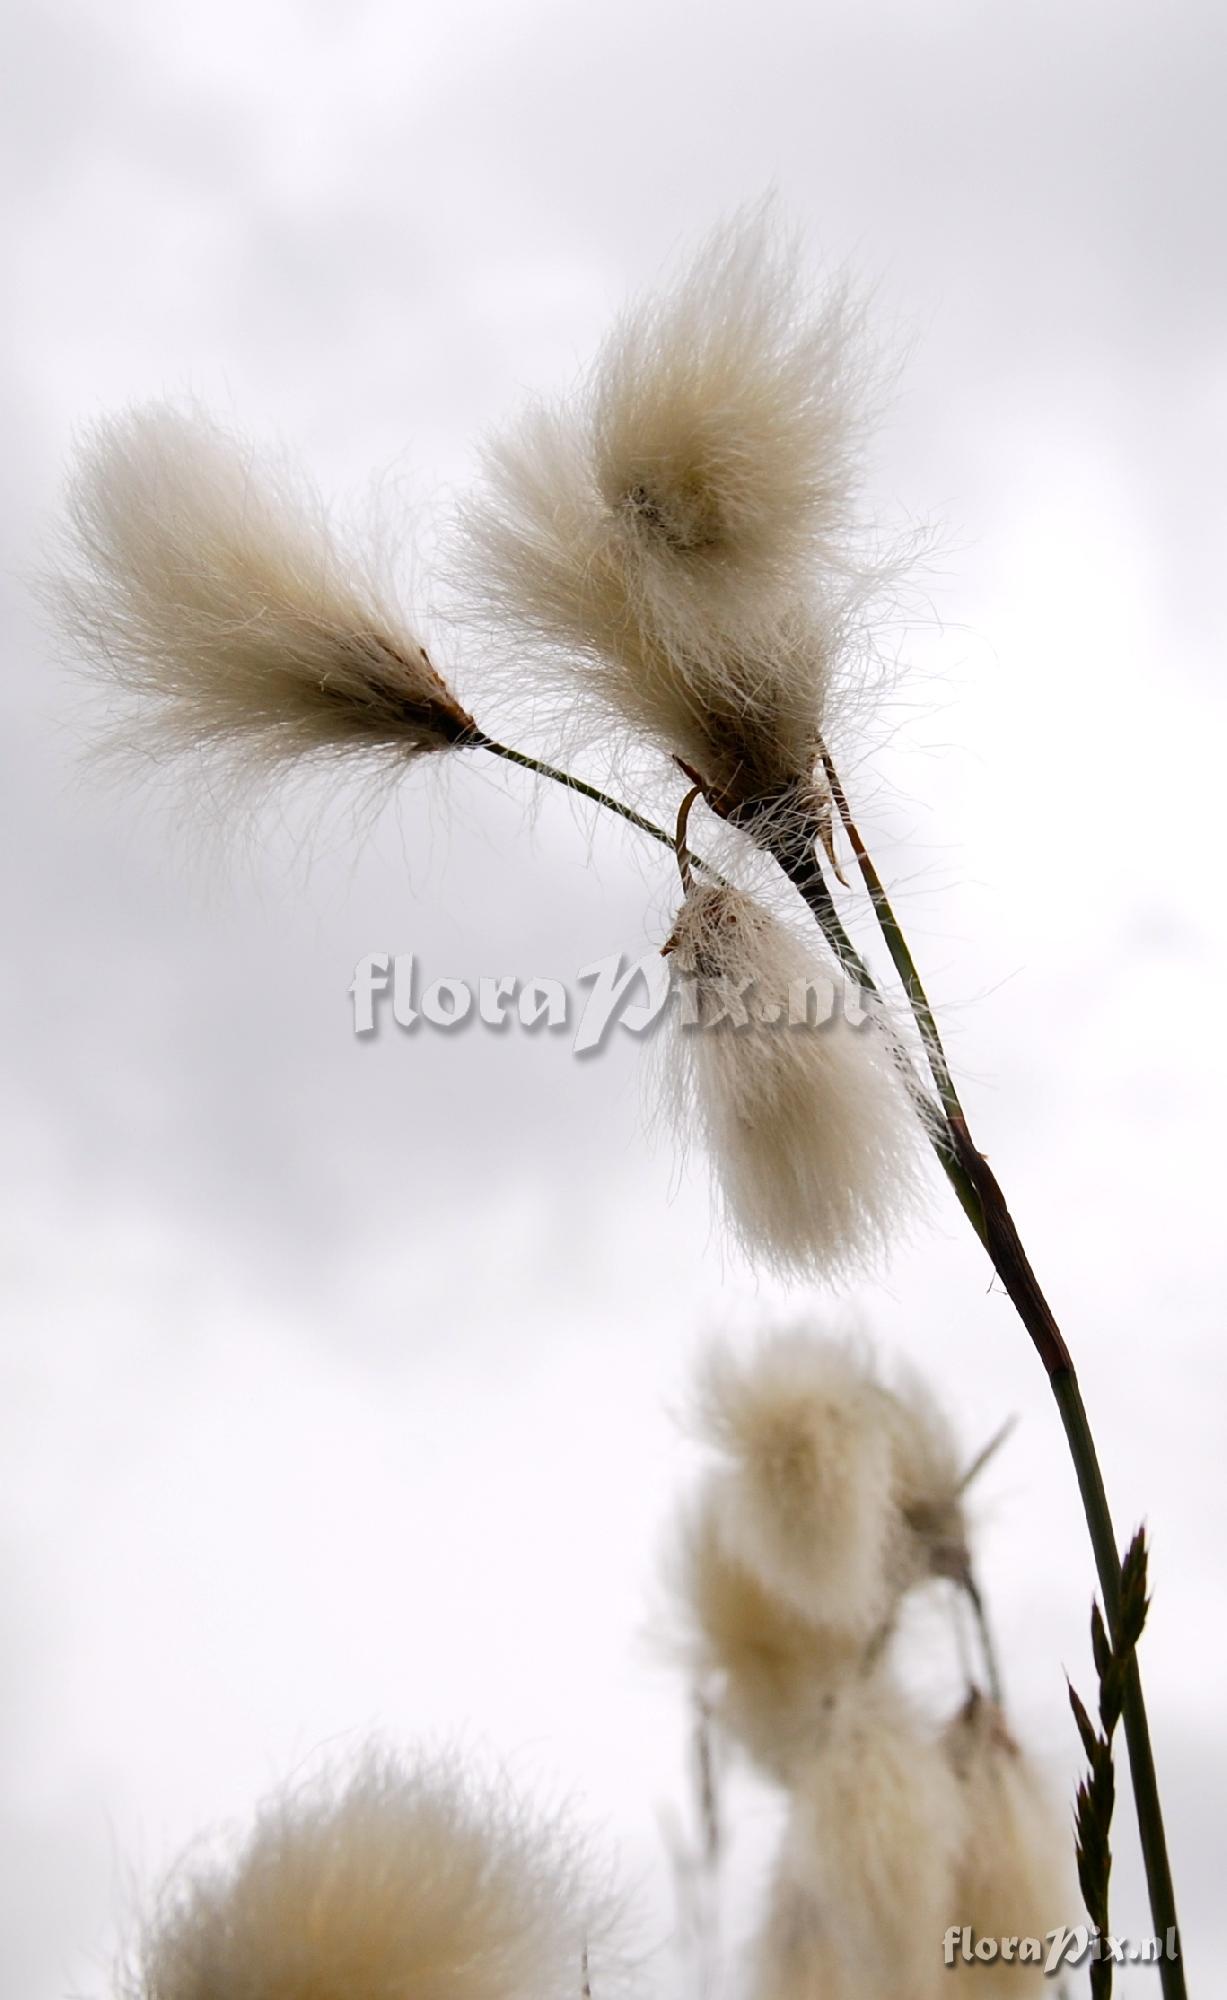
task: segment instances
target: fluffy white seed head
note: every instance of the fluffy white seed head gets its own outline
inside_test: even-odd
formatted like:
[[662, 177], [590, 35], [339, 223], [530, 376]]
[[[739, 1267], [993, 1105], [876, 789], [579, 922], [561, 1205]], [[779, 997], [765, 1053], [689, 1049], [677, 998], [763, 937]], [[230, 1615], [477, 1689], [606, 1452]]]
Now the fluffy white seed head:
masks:
[[278, 478], [256, 476], [248, 450], [207, 418], [155, 403], [99, 425], [82, 451], [69, 497], [71, 540], [63, 569], [52, 588], [61, 622], [81, 652], [121, 689], [142, 699], [146, 717], [178, 748], [227, 751], [240, 762], [268, 763], [313, 754], [415, 755], [451, 747], [472, 727], [470, 719], [435, 670], [369, 562], [340, 549], [318, 501]]
[[714, 234], [675, 288], [641, 303], [623, 316], [572, 402], [531, 409], [515, 429], [487, 449], [485, 489], [465, 511], [466, 571], [480, 603], [540, 647], [564, 704], [578, 691], [699, 772], [722, 809], [785, 790], [808, 779], [834, 692], [851, 678], [852, 639], [875, 571], [864, 559], [851, 521], [865, 404], [863, 316], [842, 287], [813, 303], [793, 245], [780, 241], [760, 209]]
[[592, 445], [597, 487], [611, 513], [625, 515], [653, 560], [685, 556], [714, 573], [719, 587], [803, 576], [817, 551], [831, 567], [842, 561], [859, 473], [859, 447], [864, 424], [865, 350], [863, 314], [840, 285], [818, 303], [810, 295], [795, 243], [782, 237], [764, 205], [714, 232], [672, 290], [647, 298], [624, 314], [602, 352], [592, 382]]
[[910, 1223], [922, 1199], [920, 1148], [924, 1129], [875, 1016], [850, 1022], [834, 974], [790, 928], [743, 891], [695, 883], [678, 913], [669, 948], [683, 987], [670, 1038], [677, 1104], [684, 1127], [698, 1125], [711, 1157], [730, 1225], [749, 1255], [777, 1268], [839, 1279], [881, 1259], [890, 1241]]
[[723, 1530], [726, 1517], [719, 1480], [708, 1479], [682, 1517], [668, 1577], [682, 1628], [680, 1652], [683, 1665], [711, 1701], [719, 1726], [769, 1775], [786, 1784], [823, 1738], [836, 1689], [865, 1665], [865, 1645], [859, 1633], [844, 1626], [817, 1626], [769, 1588], [745, 1560], [731, 1552]]
[[346, 1783], [290, 1792], [265, 1807], [250, 1837], [231, 1866], [199, 1871], [172, 1885], [142, 1944], [138, 1968], [125, 1988], [130, 2000], [578, 2000], [585, 1952], [600, 1918], [565, 1848], [496, 1793], [476, 1789], [452, 1767], [407, 1766], [370, 1754]]
[[844, 1343], [817, 1340], [800, 1333], [780, 1333], [765, 1340], [744, 1360], [723, 1346], [712, 1347], [700, 1380], [698, 1422], [701, 1434], [721, 1455], [721, 1470], [712, 1494], [724, 1545], [770, 1592], [809, 1623], [828, 1627], [866, 1643], [881, 1627], [889, 1612], [892, 1594], [888, 1563], [897, 1523], [892, 1446], [877, 1385], [861, 1358]]
[[[961, 1789], [963, 1825], [949, 1923], [971, 1928], [980, 1937], [1045, 1939], [1050, 1931], [1083, 1920], [1071, 1875], [1072, 1839], [1039, 1774], [1010, 1735], [999, 1707], [975, 1695], [945, 1731], [945, 1751]], [[959, 1963], [954, 1990], [967, 1999], [1014, 1995], [1020, 2000], [1052, 1990], [1039, 1965], [1000, 1961], [972, 1966]]]
[[949, 1918], [962, 1826], [959, 1784], [947, 1759], [885, 1676], [850, 1682], [840, 1695], [824, 1744], [795, 1777], [789, 1820], [776, 1867], [770, 1909], [755, 1955], [753, 2000], [935, 2000], [943, 1987], [942, 1940]]
[[934, 1576], [965, 1579], [970, 1568], [959, 1453], [951, 1428], [921, 1383], [912, 1377], [891, 1388], [881, 1381], [865, 1348], [799, 1328], [774, 1332], [743, 1356], [718, 1343], [709, 1349], [700, 1374], [695, 1428], [721, 1458], [703, 1491], [720, 1549], [786, 1611], [808, 1623], [812, 1647], [833, 1646], [840, 1635], [854, 1649], [885, 1638], [904, 1592]]

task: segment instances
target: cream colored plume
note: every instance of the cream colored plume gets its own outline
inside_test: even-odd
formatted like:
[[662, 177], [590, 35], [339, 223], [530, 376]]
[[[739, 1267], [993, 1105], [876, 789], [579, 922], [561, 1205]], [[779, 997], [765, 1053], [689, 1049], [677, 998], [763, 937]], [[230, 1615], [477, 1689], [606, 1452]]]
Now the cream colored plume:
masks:
[[924, 1129], [876, 1018], [849, 1021], [835, 974], [793, 931], [753, 898], [730, 887], [694, 885], [679, 910], [669, 946], [681, 985], [670, 1040], [683, 1131], [696, 1125], [707, 1145], [729, 1222], [748, 1255], [774, 1267], [840, 1279], [882, 1259], [889, 1244], [909, 1225], [922, 1201], [921, 1154]]
[[[963, 1833], [948, 1921], [985, 1939], [1045, 1939], [1051, 1931], [1085, 1922], [1073, 1878], [1071, 1830], [1050, 1797], [1042, 1778], [1011, 1736], [1000, 1708], [978, 1695], [971, 1698], [945, 1732], [945, 1751], [962, 1790]], [[1043, 1965], [998, 1959], [990, 1963], [966, 1964], [958, 1954], [948, 1978], [960, 2000], [1003, 2000], [1011, 1994], [1021, 2000], [1051, 1992], [1053, 1982], [1043, 1976]]]
[[880, 1629], [892, 1605], [892, 1580], [887, 1568], [898, 1526], [892, 1445], [876, 1383], [861, 1359], [846, 1345], [794, 1333], [768, 1337], [744, 1360], [722, 1345], [710, 1349], [699, 1383], [699, 1432], [720, 1454], [721, 1469], [713, 1493], [724, 1546], [781, 1602], [810, 1623], [830, 1627], [866, 1642]]
[[960, 1788], [946, 1757], [886, 1677], [877, 1675], [847, 1684], [835, 1706], [823, 1746], [794, 1775], [788, 1824], [775, 1870], [769, 1912], [755, 1952], [751, 2000], [936, 2000], [949, 1977], [941, 1958], [962, 1834]]
[[127, 1991], [132, 2000], [576, 2000], [582, 1989], [586, 1956], [603, 1920], [566, 1851], [550, 1831], [535, 1828], [499, 1794], [475, 1786], [452, 1766], [408, 1765], [371, 1753], [346, 1782], [290, 1791], [265, 1806], [250, 1837], [230, 1865], [196, 1870], [170, 1887], [147, 1933]]
[[709, 1479], [682, 1518], [670, 1565], [670, 1582], [682, 1630], [680, 1661], [711, 1702], [720, 1727], [768, 1774], [784, 1785], [824, 1738], [834, 1691], [863, 1667], [866, 1648], [862, 1633], [843, 1624], [817, 1626], [769, 1588], [742, 1555], [732, 1553], [724, 1532], [726, 1519], [721, 1482]]
[[358, 753], [409, 756], [447, 748], [463, 740], [473, 726], [366, 560], [339, 547], [318, 501], [271, 476], [258, 476], [246, 447], [207, 418], [155, 403], [99, 425], [82, 451], [70, 495], [71, 539], [60, 575], [51, 586], [61, 621], [83, 654], [120, 688], [142, 699], [146, 716], [179, 748], [228, 751], [240, 761], [264, 763], [314, 754]]
[[884, 1655], [904, 1593], [933, 1576], [967, 1576], [969, 1567], [958, 1452], [950, 1428], [918, 1382], [886, 1387], [861, 1346], [796, 1329], [772, 1333], [743, 1355], [718, 1342], [708, 1347], [700, 1370], [693, 1424], [716, 1458], [681, 1515], [670, 1578], [683, 1633], [682, 1660], [708, 1696], [724, 1728], [763, 1768], [785, 1783], [832, 1726], [832, 1696], [846, 1683], [873, 1671]]
[[568, 403], [534, 408], [486, 453], [486, 486], [465, 511], [466, 573], [479, 603], [535, 645], [565, 710], [578, 693], [695, 768], [721, 811], [787, 791], [809, 780], [832, 694], [849, 683], [852, 642], [873, 571], [851, 520], [865, 405], [866, 348], [861, 313], [840, 286], [818, 302], [809, 295], [793, 245], [779, 238], [768, 211], [760, 208], [714, 234], [677, 286], [629, 311], [615, 328], [578, 394]]

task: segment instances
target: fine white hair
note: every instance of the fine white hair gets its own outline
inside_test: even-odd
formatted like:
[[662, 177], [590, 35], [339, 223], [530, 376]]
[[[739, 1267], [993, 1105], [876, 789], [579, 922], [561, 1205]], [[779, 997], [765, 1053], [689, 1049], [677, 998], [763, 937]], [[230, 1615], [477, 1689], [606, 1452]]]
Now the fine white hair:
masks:
[[445, 749], [464, 739], [472, 722], [433, 667], [372, 559], [341, 548], [317, 497], [285, 472], [257, 472], [250, 449], [204, 414], [157, 402], [98, 424], [82, 446], [69, 495], [70, 534], [62, 565], [48, 587], [61, 623], [80, 651], [122, 692], [138, 698], [143, 718], [177, 749], [226, 752], [239, 763], [263, 765], [310, 755], [408, 756]]
[[835, 973], [791, 927], [753, 897], [731, 887], [695, 883], [682, 902], [670, 942], [674, 965], [688, 987], [672, 1021], [673, 1094], [683, 1131], [696, 1125], [707, 1145], [730, 1225], [749, 1256], [783, 1270], [841, 1279], [880, 1261], [923, 1203], [922, 1121], [874, 1012], [854, 1025], [842, 1004]]
[[721, 1455], [716, 1502], [725, 1545], [784, 1603], [810, 1622], [869, 1639], [881, 1625], [890, 1603], [887, 1561], [896, 1522], [891, 1442], [874, 1379], [850, 1345], [779, 1332], [743, 1358], [722, 1344], [710, 1348], [700, 1377], [697, 1420], [700, 1433]]
[[697, 1685], [702, 1687], [724, 1732], [764, 1771], [783, 1785], [823, 1738], [836, 1689], [864, 1666], [864, 1635], [842, 1623], [818, 1625], [770, 1588], [744, 1553], [731, 1548], [722, 1481], [708, 1476], [681, 1516], [669, 1567], [669, 1580], [681, 1626], [680, 1659]]
[[[1071, 1846], [1067, 1823], [1056, 1807], [1041, 1773], [1011, 1736], [1000, 1708], [979, 1695], [973, 1696], [947, 1728], [944, 1747], [961, 1787], [963, 1825], [949, 1922], [972, 1930], [977, 1937], [1045, 1939], [1051, 1931], [1083, 1921], [1070, 1864]], [[1021, 2000], [1052, 1990], [1041, 1965], [997, 1961], [959, 1967], [958, 1993], [979, 2000], [1013, 1994]]]
[[229, 1864], [192, 1869], [171, 1884], [145, 1934], [126, 1990], [133, 2000], [392, 2000], [574, 2000], [581, 1991], [585, 1954], [606, 1919], [582, 1880], [573, 1855], [554, 1828], [537, 1826], [496, 1788], [478, 1785], [454, 1763], [407, 1763], [370, 1751], [344, 1782], [323, 1781], [279, 1795], [264, 1807], [249, 1838]]
[[943, 1753], [888, 1678], [877, 1674], [845, 1686], [823, 1745], [794, 1776], [788, 1822], [776, 1866], [770, 1908], [755, 1954], [752, 2000], [934, 2000], [942, 1990], [941, 1939], [950, 1921], [951, 1895], [962, 1826], [958, 1783]]
[[814, 302], [796, 251], [762, 205], [715, 232], [673, 289], [642, 301], [621, 318], [571, 401], [534, 407], [485, 454], [485, 486], [463, 510], [465, 576], [479, 606], [535, 646], [535, 681], [548, 674], [564, 714], [580, 698], [691, 765], [723, 809], [786, 790], [809, 779], [834, 695], [850, 695], [864, 602], [888, 565], [868, 559], [853, 516], [870, 373], [863, 311], [842, 283]]

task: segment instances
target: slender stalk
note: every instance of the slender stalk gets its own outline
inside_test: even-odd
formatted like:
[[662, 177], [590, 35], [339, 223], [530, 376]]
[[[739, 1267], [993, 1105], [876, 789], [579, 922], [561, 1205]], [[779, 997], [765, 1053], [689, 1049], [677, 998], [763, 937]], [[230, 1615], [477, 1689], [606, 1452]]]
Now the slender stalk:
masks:
[[[1121, 1715], [1127, 1743], [1131, 1781], [1139, 1823], [1155, 1935], [1165, 1941], [1170, 1930], [1174, 1934], [1178, 1953], [1180, 1934], [1157, 1775], [1136, 1651], [1130, 1658], [1123, 1692]], [[1120, 1559], [1098, 1455], [1073, 1367], [1050, 1380], [1076, 1469], [1086, 1517], [1091, 1531], [1109, 1631], [1116, 1638], [1120, 1608]], [[1160, 1979], [1165, 2000], [1186, 2000], [1183, 1960], [1160, 1960]]]
[[[569, 790], [614, 813], [670, 850], [675, 850], [675, 837], [628, 805], [572, 774], [504, 744], [474, 728], [461, 739], [460, 747], [480, 749], [542, 777], [548, 778]], [[684, 851], [683, 858], [693, 863], [697, 858]]]
[[902, 983], [921, 1034], [927, 1060], [947, 1119], [965, 1125], [962, 1109], [934, 1015], [908, 945], [892, 909], [879, 876], [852, 816], [846, 794], [825, 744], [821, 748], [821, 761], [830, 791], [896, 971]]
[[692, 886], [693, 872], [689, 850], [686, 843], [690, 812], [702, 789], [701, 785], [694, 785], [685, 795], [678, 809], [675, 834], [675, 851], [683, 892], [688, 896]]
[[986, 1466], [998, 1452], [1016, 1427], [1017, 1415], [1011, 1415], [977, 1454], [962, 1475], [959, 1484], [959, 1493], [965, 1493], [979, 1477]]
[[984, 1667], [989, 1698], [998, 1709], [1004, 1706], [1003, 1683], [991, 1626], [982, 1592], [975, 1577], [970, 1572], [963, 1580], [963, 1588], [973, 1610]]
[[[1070, 1353], [1030, 1263], [997, 1178], [973, 1142], [932, 1011], [908, 945], [852, 816], [838, 776], [825, 749], [822, 754], [827, 780], [894, 965], [915, 1018], [944, 1114], [944, 1134], [934, 1142], [937, 1153], [1044, 1365], [1066, 1435], [1090, 1535], [1109, 1628], [1115, 1638], [1119, 1621], [1121, 1560], [1096, 1449]], [[1140, 1671], [1132, 1659], [1121, 1708], [1155, 1935], [1179, 1934], [1175, 1897]], [[806, 901], [829, 939], [837, 940], [843, 931], [819, 862], [820, 829], [816, 821], [794, 822], [764, 817], [769, 848]], [[1178, 1956], [1159, 1962], [1163, 2000], [1187, 2000], [1183, 1963]]]
[[562, 769], [491, 738], [473, 724], [458, 740], [457, 747], [479, 749], [541, 777], [546, 778], [613, 813], [673, 853], [686, 884], [693, 869], [698, 868], [717, 886], [728, 886], [723, 876], [707, 861], [684, 844], [689, 805], [684, 802], [685, 817], [679, 816], [680, 832], [671, 833], [614, 796]]

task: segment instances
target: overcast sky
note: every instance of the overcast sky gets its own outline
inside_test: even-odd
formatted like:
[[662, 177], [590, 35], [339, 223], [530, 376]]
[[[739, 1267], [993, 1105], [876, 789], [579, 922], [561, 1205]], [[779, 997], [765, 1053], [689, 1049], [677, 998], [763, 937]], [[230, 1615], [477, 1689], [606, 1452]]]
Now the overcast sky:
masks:
[[[99, 1994], [133, 1885], [325, 1745], [462, 1735], [601, 1826], [663, 1936], [669, 1899], [659, 1815], [683, 1804], [684, 1695], [645, 1644], [663, 1522], [692, 1461], [672, 1419], [703, 1331], [752, 1327], [782, 1300], [721, 1246], [702, 1168], [652, 1138], [642, 1045], [624, 1033], [583, 1063], [562, 1036], [352, 1034], [346, 988], [364, 952], [414, 952], [429, 976], [556, 975], [661, 939], [673, 888], [667, 861], [632, 835], [486, 767], [409, 780], [381, 814], [353, 794], [268, 809], [238, 847], [194, 826], [179, 793], [101, 778], [85, 761], [96, 725], [83, 691], [55, 663], [22, 580], [54, 515], [74, 424], [136, 398], [188, 390], [301, 457], [327, 492], [360, 495], [373, 473], [420, 515], [423, 546], [473, 471], [473, 441], [529, 392], [565, 388], [621, 301], [726, 212], [774, 184], [820, 265], [850, 258], [876, 289], [879, 325], [911, 353], [872, 468], [880, 511], [939, 524], [942, 550], [922, 580], [930, 615], [888, 640], [915, 672], [853, 774], [859, 802], [945, 1018], [972, 1112], [1079, 1359], [1121, 1527], [1149, 1519], [1156, 1594], [1144, 1662], [1194, 1984], [1222, 1959], [1223, 1389], [1220, 761], [1227, 287], [1222, 250], [1224, 31], [1217, 8], [1071, 5], [500, 4], [46, 5], [10, 13], [4, 62], [9, 350], [4, 399], [4, 772], [3, 1499], [3, 1989], [27, 2000]], [[1012, 1412], [1021, 1422], [980, 1493], [983, 1560], [1020, 1727], [1066, 1787], [1078, 1764], [1062, 1670], [1088, 1681], [1089, 1551], [1043, 1374], [941, 1191], [934, 1220], [875, 1289], [792, 1301], [924, 1365], [972, 1448]], [[734, 1901], [752, 1911], [774, 1809], [746, 1784], [735, 1791]], [[1147, 1932], [1123, 1802], [1118, 1930]], [[480, 672], [457, 648], [455, 679], [476, 700]]]

